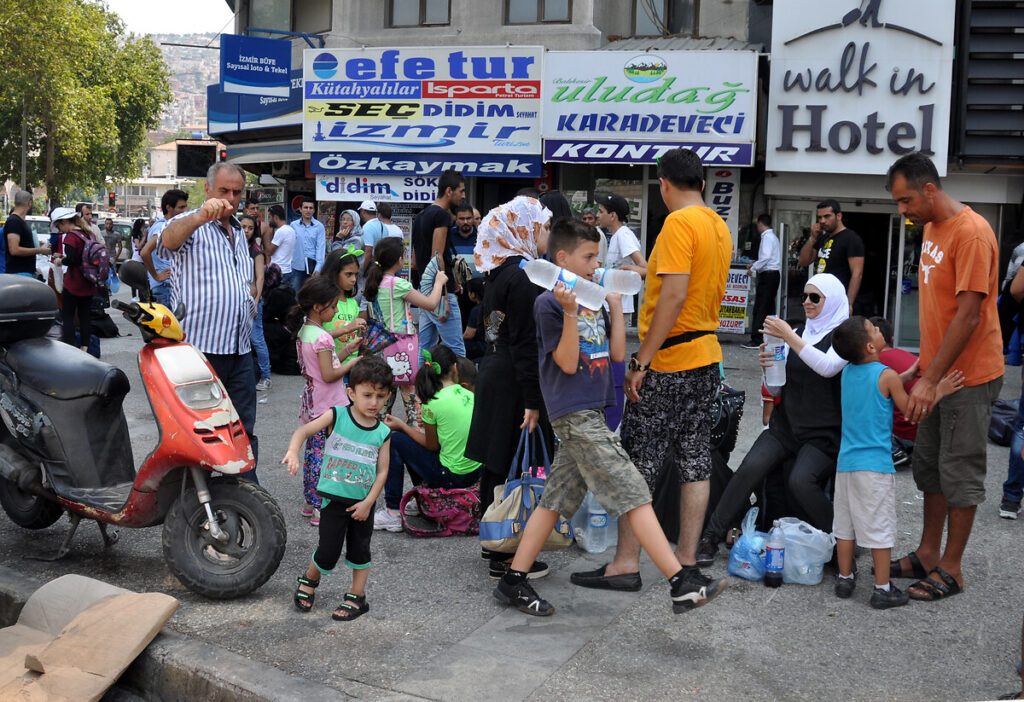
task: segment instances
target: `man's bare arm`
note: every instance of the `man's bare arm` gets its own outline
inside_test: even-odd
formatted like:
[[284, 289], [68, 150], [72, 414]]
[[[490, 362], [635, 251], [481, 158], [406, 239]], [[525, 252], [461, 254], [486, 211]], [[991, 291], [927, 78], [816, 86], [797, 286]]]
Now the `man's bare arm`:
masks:
[[436, 253], [440, 253], [439, 262], [439, 269], [444, 271], [444, 257], [443, 253], [446, 247], [448, 228], [446, 227], [438, 227], [434, 229], [432, 240], [432, 254]]
[[233, 214], [235, 209], [229, 201], [217, 198], [210, 198], [204, 202], [200, 209], [187, 216], [176, 218], [166, 225], [160, 233], [161, 243], [166, 249], [174, 251], [181, 247], [196, 230], [204, 224]]

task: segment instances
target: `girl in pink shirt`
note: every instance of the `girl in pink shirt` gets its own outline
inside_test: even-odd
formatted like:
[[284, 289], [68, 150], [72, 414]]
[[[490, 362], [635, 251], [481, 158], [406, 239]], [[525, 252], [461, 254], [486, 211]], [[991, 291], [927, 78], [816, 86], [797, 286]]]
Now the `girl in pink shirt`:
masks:
[[[345, 345], [346, 362], [340, 362], [336, 352], [334, 338], [322, 327], [334, 317], [341, 292], [334, 282], [323, 276], [314, 276], [306, 281], [297, 295], [297, 305], [289, 312], [287, 327], [295, 334], [300, 371], [307, 381], [301, 397], [299, 419], [304, 425], [335, 406], [347, 406], [349, 402], [342, 379], [359, 358], [353, 355], [362, 341], [358, 337]], [[329, 429], [313, 434], [306, 442], [303, 472], [304, 496], [305, 502], [301, 515], [310, 517], [312, 526], [318, 525], [321, 499], [316, 490]]]

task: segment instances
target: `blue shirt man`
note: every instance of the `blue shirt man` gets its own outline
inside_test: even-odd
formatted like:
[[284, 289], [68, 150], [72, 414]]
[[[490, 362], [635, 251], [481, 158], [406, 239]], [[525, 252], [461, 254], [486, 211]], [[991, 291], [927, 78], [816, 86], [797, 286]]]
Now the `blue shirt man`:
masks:
[[161, 206], [162, 216], [158, 217], [148, 231], [147, 240], [140, 252], [141, 257], [148, 271], [150, 292], [154, 301], [169, 307], [171, 302], [171, 286], [169, 280], [171, 276], [171, 264], [166, 258], [159, 256], [156, 252], [160, 233], [166, 225], [168, 220], [187, 210], [188, 196], [184, 191], [177, 189], [172, 189], [165, 192], [161, 199]]
[[326, 234], [324, 225], [318, 220], [314, 218], [315, 210], [315, 202], [310, 198], [303, 198], [300, 208], [301, 218], [289, 223], [296, 233], [296, 241], [292, 261], [292, 272], [293, 280], [296, 285], [295, 290], [299, 289], [304, 281], [314, 272], [320, 272], [324, 263], [326, 243]]

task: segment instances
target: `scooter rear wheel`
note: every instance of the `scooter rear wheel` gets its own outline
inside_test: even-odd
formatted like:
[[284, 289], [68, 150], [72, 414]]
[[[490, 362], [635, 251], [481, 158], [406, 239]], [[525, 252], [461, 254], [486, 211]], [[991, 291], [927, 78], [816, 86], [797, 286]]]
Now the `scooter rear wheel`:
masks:
[[45, 528], [50, 526], [60, 519], [64, 511], [58, 503], [46, 499], [38, 495], [23, 490], [8, 479], [0, 478], [0, 505], [11, 520], [16, 524], [24, 528], [36, 530]]
[[257, 484], [232, 478], [216, 478], [208, 481], [212, 510], [220, 526], [230, 537], [225, 543], [217, 542], [209, 532], [206, 513], [194, 491], [186, 493], [173, 504], [164, 522], [162, 542], [164, 555], [170, 570], [189, 590], [213, 599], [229, 599], [242, 596], [262, 586], [276, 572], [284, 553], [286, 542], [286, 528], [280, 509], [269, 493]]

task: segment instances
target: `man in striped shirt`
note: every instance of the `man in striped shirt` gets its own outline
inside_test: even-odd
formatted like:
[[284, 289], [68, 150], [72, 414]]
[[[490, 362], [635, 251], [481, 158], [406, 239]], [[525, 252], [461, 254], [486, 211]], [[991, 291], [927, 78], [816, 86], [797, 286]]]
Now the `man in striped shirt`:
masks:
[[[182, 324], [187, 340], [204, 353], [223, 383], [250, 439], [254, 455], [258, 457], [258, 442], [254, 432], [256, 409], [255, 377], [250, 344], [250, 333], [256, 310], [253, 283], [253, 264], [245, 237], [235, 216], [244, 188], [244, 172], [235, 164], [219, 162], [210, 167], [205, 186], [207, 199], [200, 208], [183, 213], [171, 219], [160, 233], [157, 253], [171, 263], [172, 308], [183, 302], [186, 310]], [[254, 471], [246, 475], [257, 479]]]

